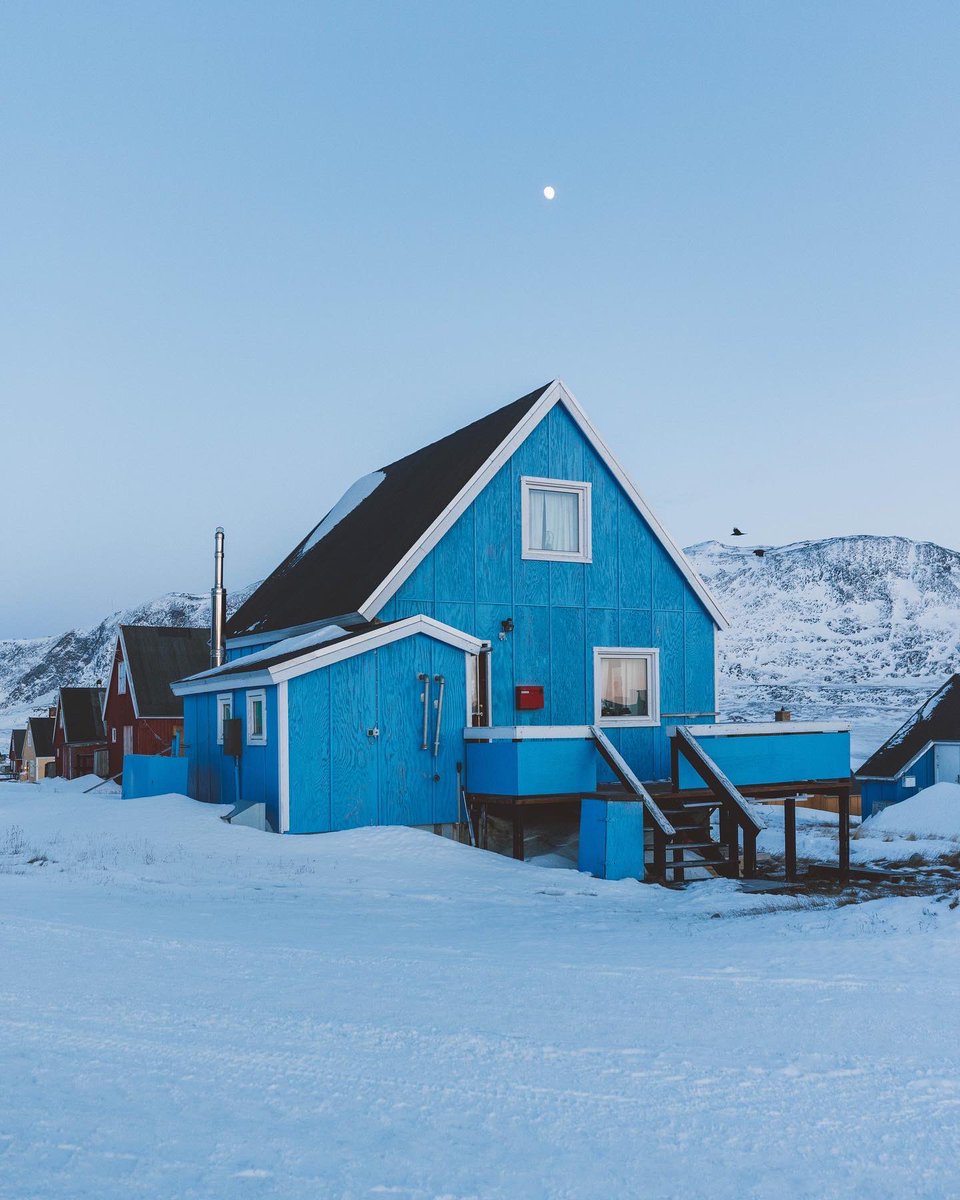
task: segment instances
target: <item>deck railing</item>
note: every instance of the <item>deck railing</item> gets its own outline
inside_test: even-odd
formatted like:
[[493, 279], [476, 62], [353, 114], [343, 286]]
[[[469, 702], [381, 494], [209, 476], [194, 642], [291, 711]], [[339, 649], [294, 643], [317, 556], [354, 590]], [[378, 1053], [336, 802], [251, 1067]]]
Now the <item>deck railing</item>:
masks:
[[720, 842], [727, 847], [730, 869], [735, 872], [740, 856], [740, 834], [743, 842], [743, 878], [752, 878], [756, 871], [756, 838], [762, 828], [752, 814], [744, 797], [714, 761], [709, 757], [695, 737], [684, 726], [676, 726], [673, 738], [674, 751], [683, 756], [696, 771], [720, 803]]

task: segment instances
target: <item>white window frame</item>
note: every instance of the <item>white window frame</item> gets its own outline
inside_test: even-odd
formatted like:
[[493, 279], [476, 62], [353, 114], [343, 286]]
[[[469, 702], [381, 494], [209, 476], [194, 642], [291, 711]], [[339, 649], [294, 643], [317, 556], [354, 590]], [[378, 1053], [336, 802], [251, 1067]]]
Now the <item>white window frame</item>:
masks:
[[124, 660], [120, 660], [118, 664], [118, 695], [124, 695], [127, 691], [127, 668]]
[[[523, 559], [578, 563], [592, 563], [592, 535], [591, 486], [590, 482], [521, 476], [521, 546]], [[531, 548], [528, 543], [529, 535], [529, 494], [532, 489], [576, 494], [578, 498], [579, 532], [579, 542], [580, 548], [578, 552], [554, 551]]]
[[[594, 647], [594, 719], [596, 724], [605, 727], [651, 727], [660, 725], [659, 649], [638, 647]], [[601, 716], [602, 684], [601, 664], [604, 658], [642, 658], [647, 660], [649, 711], [648, 716], [625, 716], [619, 717]]]
[[[246, 744], [251, 746], [267, 744], [267, 717], [266, 694], [265, 689], [257, 689], [246, 692]], [[256, 735], [252, 732], [253, 724], [252, 716], [253, 706], [257, 700], [262, 704], [262, 734]]]
[[[219, 693], [216, 700], [217, 706], [217, 743], [221, 746], [224, 742], [224, 720], [233, 718], [233, 697], [232, 693]], [[228, 707], [228, 712], [224, 714], [224, 705]]]

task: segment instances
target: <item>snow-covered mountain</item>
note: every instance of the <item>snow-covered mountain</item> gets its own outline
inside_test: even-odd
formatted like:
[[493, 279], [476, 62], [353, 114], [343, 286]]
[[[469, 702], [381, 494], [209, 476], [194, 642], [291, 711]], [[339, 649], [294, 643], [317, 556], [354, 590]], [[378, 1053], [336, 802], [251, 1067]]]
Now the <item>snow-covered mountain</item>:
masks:
[[[210, 596], [171, 592], [150, 602], [110, 614], [94, 626], [73, 630], [51, 637], [22, 640], [0, 640], [0, 733], [54, 701], [59, 686], [83, 686], [107, 677], [119, 625], [134, 624], [198, 627], [209, 624]], [[228, 608], [231, 612], [243, 602], [256, 584], [228, 596]], [[6, 750], [5, 737], [0, 746], [0, 754]]]
[[960, 668], [960, 553], [935, 544], [902, 538], [859, 535], [770, 547], [731, 546], [711, 541], [689, 548], [687, 553], [729, 617], [732, 627], [719, 637], [721, 704], [726, 716], [766, 720], [782, 703], [801, 718], [852, 718], [856, 724], [858, 749], [864, 757], [888, 735], [932, 687]]

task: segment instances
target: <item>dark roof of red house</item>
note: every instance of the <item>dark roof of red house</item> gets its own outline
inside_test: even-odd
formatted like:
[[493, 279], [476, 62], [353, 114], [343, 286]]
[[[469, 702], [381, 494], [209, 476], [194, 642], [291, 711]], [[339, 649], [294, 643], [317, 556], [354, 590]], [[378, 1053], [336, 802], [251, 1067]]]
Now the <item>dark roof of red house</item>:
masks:
[[960, 674], [953, 674], [855, 773], [858, 778], [872, 778], [895, 779], [930, 742], [943, 741], [960, 742]]
[[208, 629], [161, 626], [122, 625], [120, 629], [128, 675], [131, 682], [137, 717], [175, 718], [183, 715], [183, 699], [173, 695], [169, 683], [209, 668], [210, 636]]
[[91, 743], [105, 741], [105, 733], [102, 713], [105, 688], [96, 687], [64, 687], [59, 690], [59, 706], [64, 726], [64, 740], [69, 743]]
[[17, 759], [22, 759], [23, 745], [26, 733], [25, 728], [11, 730], [10, 757]]
[[227, 637], [299, 627], [359, 612], [361, 606], [409, 552], [550, 387], [548, 383], [508, 405], [356, 482], [341, 500], [240, 607], [227, 624]]

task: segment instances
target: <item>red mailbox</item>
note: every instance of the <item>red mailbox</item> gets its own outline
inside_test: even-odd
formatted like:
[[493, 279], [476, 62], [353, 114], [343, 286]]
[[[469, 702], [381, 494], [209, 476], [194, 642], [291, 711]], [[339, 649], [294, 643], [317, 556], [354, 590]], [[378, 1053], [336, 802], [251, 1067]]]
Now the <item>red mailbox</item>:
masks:
[[515, 688], [517, 710], [540, 710], [544, 708], [544, 685], [522, 685]]

